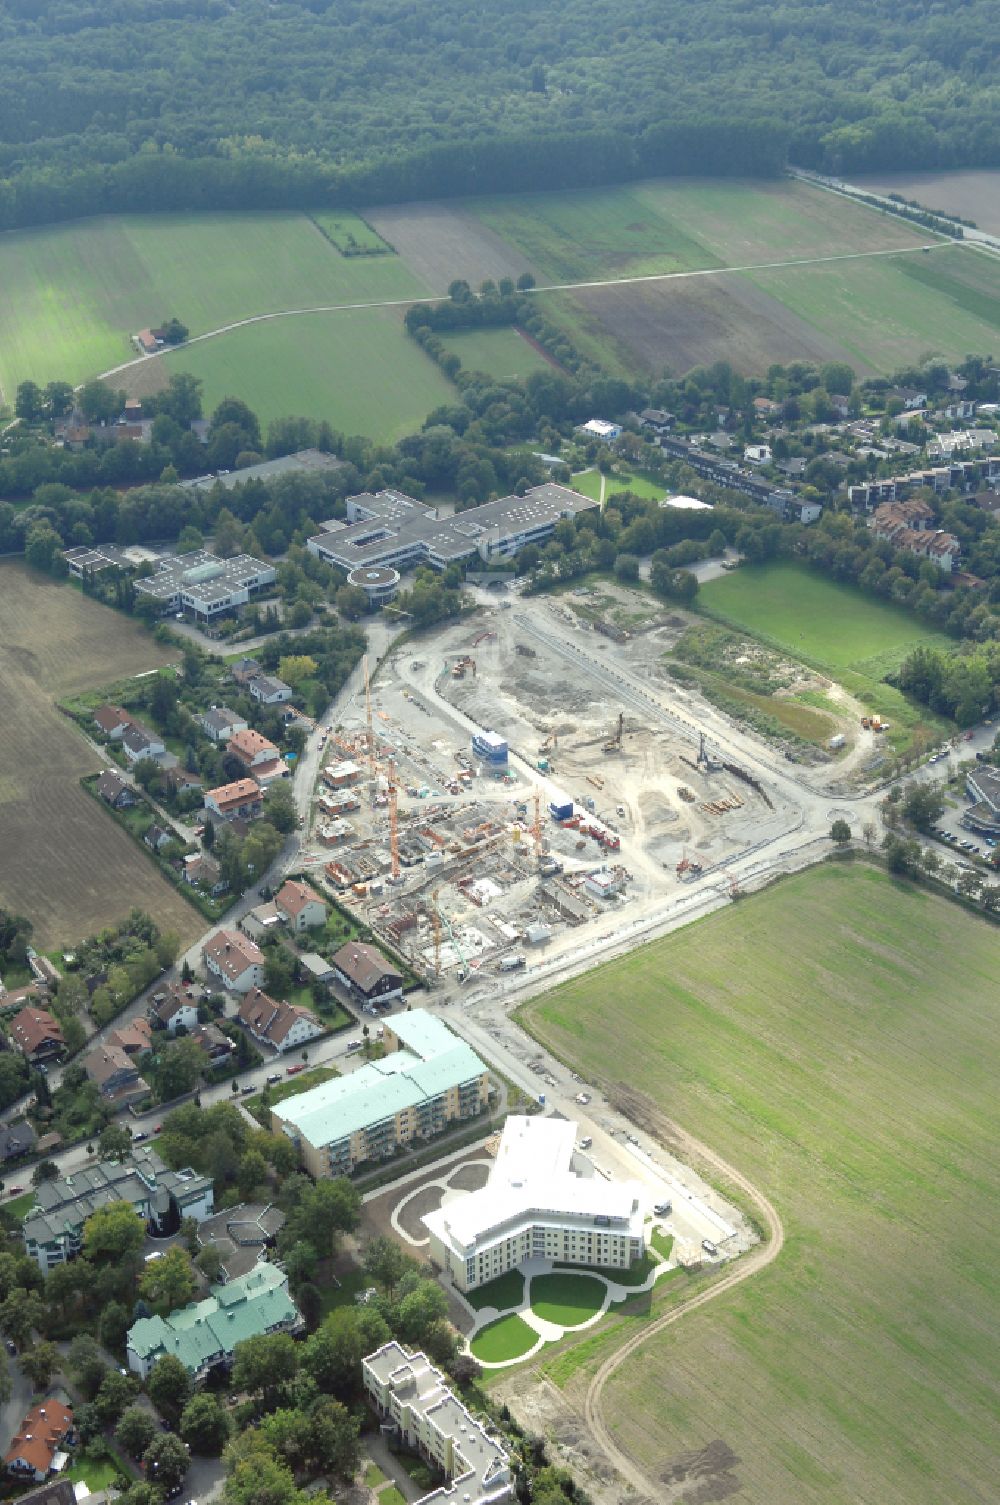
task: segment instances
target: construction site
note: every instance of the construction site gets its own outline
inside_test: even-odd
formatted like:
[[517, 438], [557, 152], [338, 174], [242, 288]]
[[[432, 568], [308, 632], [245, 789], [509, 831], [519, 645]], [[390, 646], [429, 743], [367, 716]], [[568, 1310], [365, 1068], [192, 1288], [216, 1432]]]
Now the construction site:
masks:
[[462, 987], [475, 977], [521, 971], [646, 914], [692, 885], [711, 884], [738, 899], [739, 885], [726, 866], [769, 832], [787, 829], [789, 812], [753, 771], [714, 744], [711, 735], [679, 720], [641, 685], [662, 653], [653, 635], [620, 642], [572, 619], [572, 631], [561, 625], [559, 606], [541, 599], [486, 607], [476, 615], [390, 653], [360, 693], [326, 734], [307, 843], [306, 865], [327, 890], [381, 936], [432, 986]]

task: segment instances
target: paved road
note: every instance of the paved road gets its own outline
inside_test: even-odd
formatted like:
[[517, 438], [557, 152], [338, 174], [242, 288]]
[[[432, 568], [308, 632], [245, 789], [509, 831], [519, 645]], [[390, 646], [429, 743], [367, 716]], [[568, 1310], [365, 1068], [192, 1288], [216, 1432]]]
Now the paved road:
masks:
[[[867, 199], [876, 200], [903, 222], [908, 224], [916, 231], [926, 229], [899, 213], [899, 204], [888, 196], [872, 189], [803, 169], [788, 168], [790, 175], [840, 196], [857, 200]], [[936, 246], [971, 243], [995, 253], [1000, 253], [1000, 238], [978, 228], [962, 225], [962, 240], [944, 236]], [[931, 206], [923, 206], [929, 213], [940, 213]]]

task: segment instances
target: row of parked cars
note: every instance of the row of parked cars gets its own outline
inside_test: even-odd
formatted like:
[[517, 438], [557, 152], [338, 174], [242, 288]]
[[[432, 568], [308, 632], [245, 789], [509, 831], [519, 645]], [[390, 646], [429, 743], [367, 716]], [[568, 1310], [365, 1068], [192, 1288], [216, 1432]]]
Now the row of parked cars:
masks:
[[[950, 843], [969, 853], [984, 856], [983, 848], [971, 840], [960, 840], [957, 835], [942, 828], [933, 828], [933, 833], [940, 839]], [[993, 838], [983, 838], [987, 849], [996, 849], [997, 843]]]

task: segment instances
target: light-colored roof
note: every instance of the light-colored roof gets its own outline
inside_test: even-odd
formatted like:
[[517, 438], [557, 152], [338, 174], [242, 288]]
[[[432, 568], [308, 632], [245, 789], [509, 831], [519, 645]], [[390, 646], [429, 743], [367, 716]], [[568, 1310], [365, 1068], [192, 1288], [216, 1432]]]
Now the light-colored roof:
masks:
[[415, 1055], [425, 1060], [451, 1050], [456, 1043], [456, 1036], [438, 1017], [423, 1009], [411, 1009], [393, 1018], [388, 1026], [404, 1046]]
[[571, 1160], [577, 1126], [574, 1122], [511, 1115], [507, 1120], [495, 1164], [485, 1187], [454, 1199], [423, 1217], [424, 1224], [462, 1259], [473, 1249], [481, 1249], [523, 1227], [551, 1221], [586, 1229], [608, 1226], [638, 1238], [643, 1232], [643, 1202], [636, 1182], [613, 1182], [597, 1176], [585, 1178], [572, 1173]]
[[453, 1440], [454, 1466], [451, 1482], [420, 1497], [416, 1505], [443, 1505], [447, 1502], [462, 1500], [477, 1505], [512, 1497], [502, 1487], [509, 1478], [509, 1457], [503, 1446], [491, 1437], [481, 1421], [470, 1413], [449, 1387], [442, 1373], [432, 1365], [422, 1352], [408, 1353], [397, 1341], [393, 1340], [363, 1360], [363, 1365], [381, 1384], [389, 1386], [403, 1404], [427, 1419], [441, 1436]]
[[220, 1356], [230, 1356], [239, 1343], [280, 1327], [290, 1328], [299, 1322], [299, 1313], [288, 1292], [285, 1273], [269, 1262], [259, 1262], [252, 1270], [222, 1286], [212, 1287], [209, 1297], [173, 1312], [165, 1319], [158, 1316], [140, 1319], [129, 1330], [126, 1346], [147, 1361], [171, 1352], [193, 1374]]
[[468, 1045], [453, 1038], [453, 1049], [425, 1063], [406, 1051], [397, 1051], [342, 1078], [330, 1081], [284, 1101], [272, 1110], [278, 1120], [298, 1131], [302, 1137], [317, 1147], [336, 1143], [359, 1131], [386, 1120], [402, 1110], [427, 1101], [454, 1087], [481, 1077], [488, 1069]]

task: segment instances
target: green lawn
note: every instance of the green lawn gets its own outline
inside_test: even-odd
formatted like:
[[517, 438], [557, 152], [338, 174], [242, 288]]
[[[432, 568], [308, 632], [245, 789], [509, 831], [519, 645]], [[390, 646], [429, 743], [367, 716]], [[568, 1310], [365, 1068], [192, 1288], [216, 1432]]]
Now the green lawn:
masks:
[[75, 1483], [85, 1482], [92, 1493], [107, 1489], [120, 1472], [124, 1472], [116, 1462], [110, 1459], [91, 1459], [83, 1449], [75, 1453], [63, 1476]]
[[390, 1484], [388, 1487], [380, 1491], [377, 1497], [380, 1505], [407, 1505], [406, 1498], [394, 1484]]
[[4, 1209], [7, 1213], [18, 1221], [22, 1221], [35, 1203], [35, 1191], [28, 1191], [4, 1204]]
[[466, 371], [481, 371], [497, 379], [523, 379], [535, 371], [551, 369], [550, 364], [532, 344], [513, 328], [500, 328], [464, 331], [442, 334], [441, 338], [445, 349], [457, 355]]
[[471, 1351], [476, 1358], [485, 1362], [495, 1363], [514, 1359], [528, 1352], [538, 1342], [538, 1334], [515, 1313], [498, 1319], [481, 1330], [471, 1341]]
[[530, 1294], [531, 1307], [537, 1316], [558, 1325], [570, 1328], [579, 1326], [600, 1310], [604, 1302], [606, 1288], [602, 1282], [588, 1275], [560, 1271], [532, 1278]]
[[[174, 314], [195, 334], [256, 314], [280, 309], [421, 295], [426, 289], [397, 256], [343, 258], [305, 214], [256, 213], [131, 215], [96, 219], [0, 235], [0, 386], [7, 401], [25, 376], [41, 383], [58, 378], [79, 382], [135, 355], [129, 335]], [[280, 413], [306, 410], [286, 406]]]
[[[755, 568], [744, 567], [704, 584], [697, 599], [703, 611], [830, 674], [863, 700], [868, 710], [880, 712], [893, 723], [891, 739], [896, 744], [920, 724], [940, 730], [945, 726], [941, 719], [909, 703], [902, 694], [882, 682], [883, 676], [896, 668], [918, 643], [949, 650], [954, 640], [929, 628], [910, 613], [891, 604], [872, 599], [853, 586], [836, 582], [799, 566], [784, 562]], [[765, 708], [775, 715], [780, 704], [767, 700]], [[815, 715], [804, 708], [795, 715]]]
[[517, 1307], [524, 1297], [524, 1276], [517, 1270], [512, 1270], [499, 1277], [465, 1294], [465, 1298], [473, 1308], [480, 1311], [488, 1307], [492, 1307], [499, 1311]]
[[[638, 472], [604, 476], [606, 501], [617, 492], [630, 491], [640, 497], [650, 500], [660, 500], [666, 495], [668, 489], [662, 482]], [[575, 474], [570, 484], [574, 490], [594, 500], [600, 500], [601, 473], [595, 468]]]
[[[165, 372], [188, 370], [204, 381], [204, 401], [208, 411], [226, 395], [236, 395], [248, 403], [264, 422], [290, 414], [328, 420], [340, 431], [390, 442], [418, 429], [432, 408], [455, 400], [455, 389], [440, 369], [403, 330], [401, 309], [372, 309], [278, 319], [238, 329], [216, 339], [186, 347], [163, 358]], [[344, 265], [376, 267], [396, 263], [396, 258], [355, 258], [344, 262], [328, 244], [325, 250]]]
[[660, 1228], [654, 1228], [649, 1237], [649, 1243], [656, 1253], [666, 1260], [670, 1258], [674, 1242], [674, 1235], [664, 1233]]
[[385, 1482], [387, 1477], [376, 1463], [370, 1461], [366, 1467], [364, 1475], [364, 1482], [367, 1487], [374, 1488]]
[[359, 1267], [354, 1268], [338, 1277], [339, 1283], [321, 1284], [322, 1306], [322, 1313], [324, 1317], [331, 1311], [340, 1307], [353, 1306], [358, 1295], [372, 1286], [373, 1282], [364, 1270]]
[[784, 1223], [785, 1245], [774, 1264], [654, 1338], [608, 1383], [602, 1406], [618, 1442], [652, 1470], [721, 1439], [734, 1456], [727, 1498], [736, 1502], [795, 1501], [797, 1505], [929, 1505], [993, 1497], [1000, 1462], [1000, 1375], [995, 1338], [1000, 1316], [993, 1236], [1000, 1210], [995, 1064], [1000, 1050], [1000, 949], [995, 928], [935, 895], [892, 881], [881, 869], [830, 865], [802, 874], [546, 994], [523, 1011], [531, 1027], [568, 1062], [618, 1101], [630, 1093], [652, 1126], [662, 1111], [734, 1163], [773, 1200]]
[[927, 255], [880, 258], [753, 272], [748, 279], [810, 324], [842, 345], [856, 360], [886, 374], [921, 359], [931, 349], [947, 360], [960, 359], [965, 351], [993, 349], [1000, 328], [1000, 267], [994, 259], [967, 248], [950, 246]]

